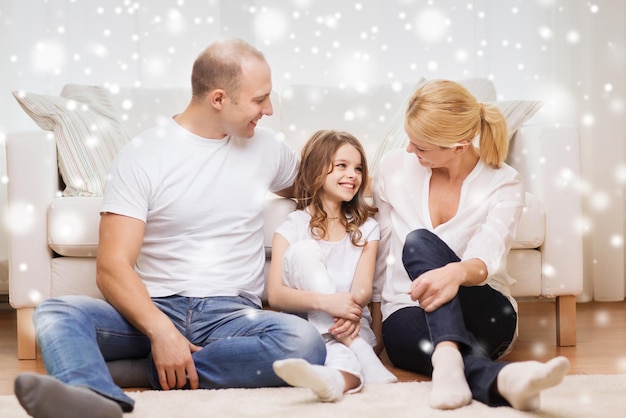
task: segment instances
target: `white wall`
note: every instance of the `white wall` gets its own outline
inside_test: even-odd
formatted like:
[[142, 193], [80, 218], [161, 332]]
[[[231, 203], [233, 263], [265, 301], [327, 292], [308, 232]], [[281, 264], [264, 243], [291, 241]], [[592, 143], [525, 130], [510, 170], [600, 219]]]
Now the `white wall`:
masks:
[[[188, 86], [190, 64], [201, 49], [216, 38], [238, 36], [255, 44], [265, 52], [273, 68], [275, 89], [294, 83], [316, 83], [367, 88], [368, 84], [389, 81], [411, 82], [422, 76], [429, 78], [459, 78], [483, 76], [492, 78], [502, 99], [539, 98], [546, 103], [533, 122], [578, 125], [583, 151], [583, 177], [575, 182], [584, 194], [586, 215], [576, 227], [585, 235], [585, 292], [580, 300], [623, 300], [625, 292], [624, 221], [624, 185], [626, 181], [624, 97], [624, 23], [626, 19], [624, 2], [610, 0], [337, 0], [143, 0], [0, 0], [0, 140], [7, 132], [35, 128], [9, 93], [18, 89], [57, 95], [66, 82], [109, 85]], [[0, 229], [0, 259], [6, 252], [6, 232]], [[5, 174], [2, 154], [0, 171]]]

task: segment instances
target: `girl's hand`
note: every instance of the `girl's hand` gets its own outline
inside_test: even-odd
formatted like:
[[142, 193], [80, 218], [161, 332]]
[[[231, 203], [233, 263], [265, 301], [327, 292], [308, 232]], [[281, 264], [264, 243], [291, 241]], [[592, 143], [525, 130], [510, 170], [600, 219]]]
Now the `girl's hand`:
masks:
[[335, 317], [357, 322], [362, 318], [362, 308], [351, 293], [345, 292], [341, 292], [333, 294], [324, 294], [324, 302], [323, 311]]
[[338, 341], [348, 346], [352, 341], [354, 339], [358, 337], [360, 330], [360, 321], [353, 321], [337, 318], [334, 325], [328, 330], [333, 336]]

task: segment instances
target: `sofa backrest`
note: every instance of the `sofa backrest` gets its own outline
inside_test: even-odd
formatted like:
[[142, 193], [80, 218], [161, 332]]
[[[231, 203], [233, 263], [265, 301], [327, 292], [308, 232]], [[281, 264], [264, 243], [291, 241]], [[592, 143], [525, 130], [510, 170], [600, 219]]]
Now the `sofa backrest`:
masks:
[[[310, 136], [319, 129], [332, 129], [348, 131], [358, 138], [363, 144], [370, 161], [374, 158], [380, 145], [392, 129], [402, 121], [406, 102], [415, 89], [425, 79], [420, 79], [413, 83], [382, 83], [358, 90], [354, 88], [335, 86], [305, 85], [291, 85], [279, 92], [273, 91], [271, 96], [274, 112], [273, 116], [266, 116], [261, 119], [260, 126], [265, 126], [282, 133], [289, 144], [298, 151]], [[145, 88], [123, 87], [111, 95], [117, 106], [122, 122], [128, 134], [132, 137], [183, 110], [189, 102], [191, 96], [189, 88]], [[466, 87], [481, 101], [496, 101], [495, 87], [491, 81], [485, 78], [473, 78], [458, 81]]]
[[118, 108], [119, 114], [126, 131], [131, 138], [177, 113], [180, 113], [187, 105], [191, 96], [190, 88], [137, 88], [125, 87], [116, 92], [111, 95]]
[[[386, 145], [391, 135], [404, 136], [403, 123], [407, 103], [416, 88], [426, 80], [422, 78], [413, 83], [388, 83], [373, 85], [366, 89], [360, 90], [353, 88], [334, 86], [304, 85], [291, 85], [282, 90], [280, 96], [280, 130], [294, 149], [299, 150], [310, 136], [319, 129], [327, 129], [344, 130], [351, 133], [363, 144], [370, 164], [374, 165], [380, 156], [381, 147]], [[480, 102], [496, 101], [496, 92], [493, 83], [485, 78], [458, 80], [475, 95]]]
[[[183, 111], [191, 99], [191, 89], [182, 87], [146, 88], [123, 87], [110, 95], [116, 105], [124, 127], [131, 138], [145, 130], [159, 124], [165, 119]], [[274, 109], [274, 116], [264, 117], [261, 124], [280, 132], [280, 101], [278, 93], [273, 90], [271, 97]]]
[[414, 90], [414, 85], [399, 84], [375, 85], [365, 91], [346, 88], [306, 85], [295, 85], [287, 87], [281, 92], [280, 99], [281, 130], [294, 149], [299, 150], [313, 133], [321, 129], [344, 130], [354, 135], [363, 144], [369, 161], [373, 158], [378, 148], [394, 120], [404, 108], [403, 104]]
[[[131, 87], [108, 89], [102, 87], [72, 84], [64, 87], [60, 97], [38, 95], [25, 92], [16, 92], [16, 98], [42, 128], [56, 133], [60, 174], [65, 184], [63, 195], [68, 196], [101, 196], [110, 163], [119, 149], [131, 138], [151, 127], [159, 124], [185, 109], [191, 97], [190, 90], [182, 87], [154, 88]], [[282, 134], [295, 151], [299, 151], [306, 140], [318, 129], [345, 130], [353, 134], [363, 143], [373, 173], [382, 154], [392, 148], [403, 147], [407, 140], [403, 128], [404, 111], [408, 100], [418, 84], [425, 80], [421, 79], [414, 83], [387, 83], [371, 85], [363, 90], [337, 86], [292, 85], [279, 92], [271, 92], [274, 114], [261, 119], [260, 126], [267, 126]], [[495, 89], [488, 79], [470, 79], [462, 82], [481, 100], [495, 100]]]

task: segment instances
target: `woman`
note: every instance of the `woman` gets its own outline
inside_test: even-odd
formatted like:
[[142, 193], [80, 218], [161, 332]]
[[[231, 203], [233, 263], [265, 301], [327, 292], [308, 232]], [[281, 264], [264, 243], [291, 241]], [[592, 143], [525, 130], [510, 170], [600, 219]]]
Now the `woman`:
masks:
[[495, 106], [480, 103], [461, 85], [451, 81], [433, 80], [420, 87], [409, 101], [405, 119], [405, 130], [410, 141], [406, 149], [389, 152], [382, 160], [374, 184], [374, 195], [381, 235], [376, 274], [377, 288], [382, 288], [383, 339], [390, 359], [395, 366], [432, 376], [431, 406], [438, 409], [453, 409], [469, 404], [473, 398], [489, 405], [510, 405], [519, 410], [538, 409], [540, 390], [559, 384], [569, 368], [569, 361], [561, 356], [544, 363], [534, 362], [511, 363], [494, 362], [510, 350], [517, 331], [517, 306], [508, 289], [513, 282], [506, 272], [506, 259], [524, 204], [524, 187], [520, 175], [504, 162], [508, 149], [506, 119]]

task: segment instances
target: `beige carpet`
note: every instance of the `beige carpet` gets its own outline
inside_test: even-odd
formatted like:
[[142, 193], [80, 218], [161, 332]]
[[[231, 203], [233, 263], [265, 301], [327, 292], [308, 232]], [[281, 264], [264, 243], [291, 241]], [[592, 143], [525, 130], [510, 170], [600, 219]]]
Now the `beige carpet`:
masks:
[[[289, 417], [299, 418], [348, 417], [352, 418], [455, 417], [471, 418], [508, 417], [583, 418], [596, 417], [609, 418], [626, 416], [626, 375], [573, 375], [566, 377], [562, 384], [542, 392], [542, 409], [534, 413], [520, 412], [508, 407], [490, 408], [476, 401], [466, 407], [451, 411], [439, 411], [428, 408], [428, 394], [430, 390], [430, 382], [414, 382], [383, 385], [369, 385], [360, 393], [346, 396], [339, 402], [332, 404], [319, 403], [309, 390], [296, 388], [238, 389], [159, 392], [155, 391], [133, 392], [129, 394], [137, 401], [134, 413], [126, 415], [130, 418], [194, 417], [231, 418]], [[0, 396], [0, 417], [14, 418], [27, 417], [14, 396]]]

